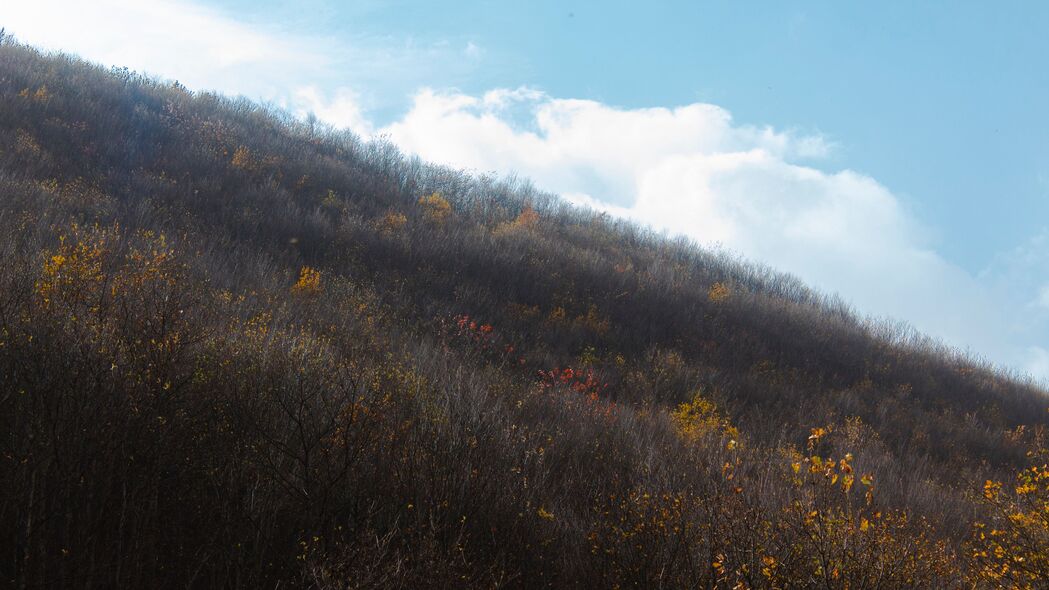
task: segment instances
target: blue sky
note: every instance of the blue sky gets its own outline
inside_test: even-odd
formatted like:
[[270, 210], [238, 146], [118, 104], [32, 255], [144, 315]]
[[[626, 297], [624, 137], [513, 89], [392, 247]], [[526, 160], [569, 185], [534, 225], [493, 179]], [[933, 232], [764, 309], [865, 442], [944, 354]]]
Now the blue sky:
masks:
[[732, 250], [792, 273], [827, 291], [840, 293], [863, 313], [900, 318], [950, 343], [1043, 378], [1049, 376], [1049, 62], [1049, 3], [1039, 2], [663, 2], [329, 2], [108, 0], [86, 3], [39, 0], [0, 9], [0, 23], [26, 42], [181, 80], [192, 88], [244, 94], [369, 135], [383, 134], [425, 158], [477, 170], [521, 174], [573, 200]]

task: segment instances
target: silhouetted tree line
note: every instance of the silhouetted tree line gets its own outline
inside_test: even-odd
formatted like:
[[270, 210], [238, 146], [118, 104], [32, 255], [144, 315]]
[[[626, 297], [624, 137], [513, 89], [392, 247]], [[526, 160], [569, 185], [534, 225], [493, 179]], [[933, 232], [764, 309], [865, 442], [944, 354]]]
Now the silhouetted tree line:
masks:
[[812, 291], [793, 277], [565, 203], [521, 180], [467, 174], [404, 156], [389, 141], [369, 141], [268, 108], [18, 45], [0, 34], [0, 324], [0, 531], [0, 578], [14, 587], [679, 587], [856, 587], [1036, 585], [1045, 569], [1046, 536], [1029, 551], [1009, 539], [1037, 539], [1037, 518], [1023, 504], [1045, 483], [1036, 470], [1012, 494], [985, 487], [1036, 461], [1048, 417], [1044, 390], [896, 325], [859, 317], [838, 299]]

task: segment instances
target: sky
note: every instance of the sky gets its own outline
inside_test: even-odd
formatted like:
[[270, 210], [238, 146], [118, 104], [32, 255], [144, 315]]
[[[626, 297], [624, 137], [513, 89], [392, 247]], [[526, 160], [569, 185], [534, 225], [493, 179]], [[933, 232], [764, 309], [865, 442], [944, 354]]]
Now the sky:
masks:
[[565, 198], [790, 272], [822, 291], [838, 294], [862, 314], [905, 321], [927, 334], [1011, 370], [1049, 381], [1049, 63], [1049, 3], [1038, 0], [998, 2], [722, 2], [408, 1], [93, 0], [6, 0], [0, 7], [0, 25], [25, 43], [178, 81], [193, 89], [242, 95], [370, 137], [386, 136], [409, 154], [472, 171], [520, 175]]

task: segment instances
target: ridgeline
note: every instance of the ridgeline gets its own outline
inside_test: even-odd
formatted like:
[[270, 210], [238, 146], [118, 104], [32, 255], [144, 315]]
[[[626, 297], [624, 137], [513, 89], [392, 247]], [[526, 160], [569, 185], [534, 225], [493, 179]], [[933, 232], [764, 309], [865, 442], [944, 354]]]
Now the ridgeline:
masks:
[[1049, 419], [1047, 392], [921, 337], [865, 318], [783, 274], [563, 203], [524, 182], [474, 175], [408, 158], [387, 142], [369, 142], [259, 106], [8, 42], [0, 44], [0, 384], [0, 531], [0, 579], [14, 587], [438, 587], [846, 588], [1038, 586], [1049, 571], [1049, 538], [1043, 505], [1049, 498], [1042, 439]]

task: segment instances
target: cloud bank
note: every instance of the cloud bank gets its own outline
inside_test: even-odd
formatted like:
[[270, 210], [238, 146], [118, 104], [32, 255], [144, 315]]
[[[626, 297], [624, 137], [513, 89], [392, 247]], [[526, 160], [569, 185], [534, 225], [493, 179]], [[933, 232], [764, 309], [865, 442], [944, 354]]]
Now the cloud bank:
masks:
[[927, 241], [928, 232], [887, 188], [868, 176], [849, 170], [828, 172], [798, 162], [826, 157], [834, 148], [823, 138], [734, 123], [727, 110], [711, 104], [692, 104], [676, 108], [618, 109], [598, 102], [553, 98], [532, 90], [493, 91], [479, 97], [422, 90], [406, 116], [380, 130], [398, 145], [431, 161], [483, 171], [514, 172], [530, 177], [540, 186], [580, 203], [711, 245], [719, 245], [798, 276], [816, 288], [841, 294], [863, 313], [903, 319], [949, 343], [1015, 366], [1020, 358], [991, 292], [979, 280], [939, 256]]

